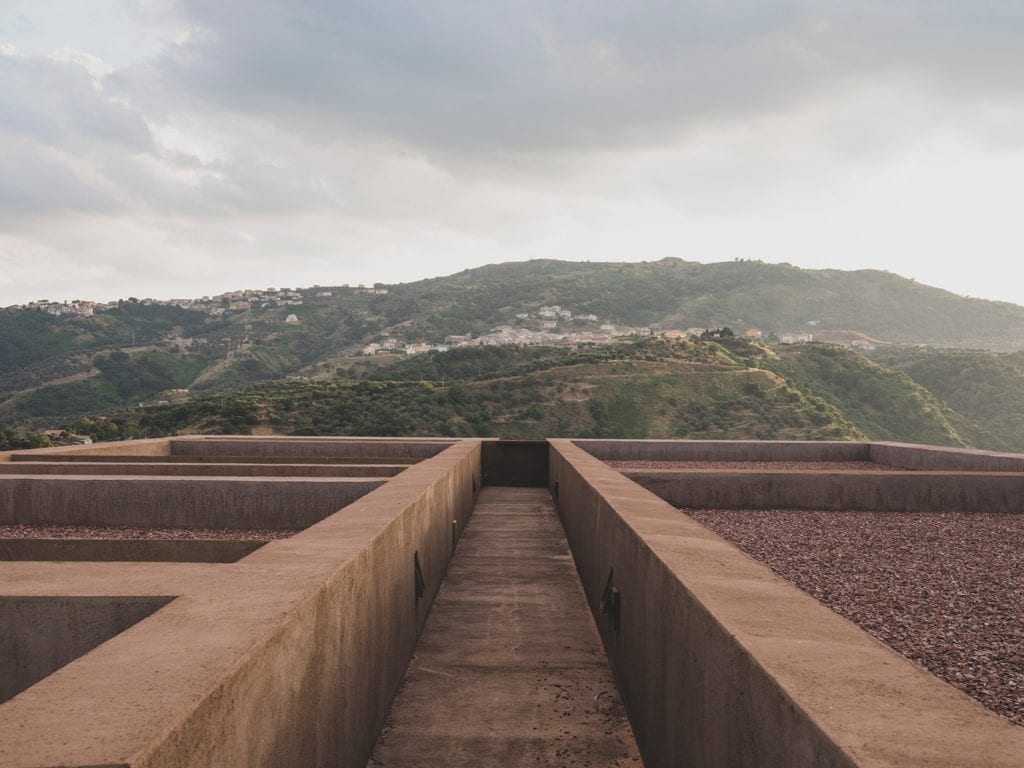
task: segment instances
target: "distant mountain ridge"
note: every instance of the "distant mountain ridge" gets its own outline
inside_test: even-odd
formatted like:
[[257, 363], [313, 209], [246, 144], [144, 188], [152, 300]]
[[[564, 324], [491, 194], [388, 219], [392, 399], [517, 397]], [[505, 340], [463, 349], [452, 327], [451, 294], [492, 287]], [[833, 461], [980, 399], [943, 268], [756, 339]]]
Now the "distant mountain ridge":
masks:
[[404, 299], [437, 300], [460, 298], [497, 320], [501, 309], [533, 302], [557, 304], [635, 325], [657, 323], [667, 327], [754, 327], [770, 333], [823, 330], [858, 332], [883, 341], [941, 346], [1012, 350], [1024, 348], [1024, 306], [964, 297], [881, 270], [808, 270], [785, 264], [741, 261], [706, 264], [670, 258], [652, 263], [572, 262], [541, 260], [490, 265], [447, 276], [392, 287], [388, 299], [397, 306]]

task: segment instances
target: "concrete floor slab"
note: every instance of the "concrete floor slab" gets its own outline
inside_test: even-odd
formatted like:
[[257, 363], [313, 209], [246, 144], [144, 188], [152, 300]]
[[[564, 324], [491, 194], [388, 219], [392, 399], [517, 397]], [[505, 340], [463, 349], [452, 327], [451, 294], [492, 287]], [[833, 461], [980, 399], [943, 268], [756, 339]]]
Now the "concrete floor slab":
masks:
[[546, 489], [484, 487], [437, 598], [414, 657], [370, 761], [370, 766], [621, 766], [642, 764], [590, 615], [552, 501]]

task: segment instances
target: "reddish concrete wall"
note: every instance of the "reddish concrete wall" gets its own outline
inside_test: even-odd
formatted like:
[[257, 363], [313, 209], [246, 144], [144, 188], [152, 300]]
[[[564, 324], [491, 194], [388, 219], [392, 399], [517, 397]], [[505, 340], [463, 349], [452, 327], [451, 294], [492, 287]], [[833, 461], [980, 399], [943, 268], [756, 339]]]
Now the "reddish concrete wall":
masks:
[[274, 440], [237, 438], [176, 438], [171, 441], [170, 453], [174, 456], [266, 456], [311, 457], [347, 457], [380, 458], [401, 457], [421, 459], [435, 455], [452, 443], [435, 440], [414, 441], [360, 440], [348, 440], [313, 438], [287, 438]]
[[626, 475], [675, 507], [695, 509], [784, 509], [903, 512], [907, 511], [1024, 512], [1024, 475], [963, 473], [871, 472], [762, 472], [758, 471], [670, 472], [625, 470]]
[[256, 480], [229, 478], [123, 478], [115, 482], [102, 478], [76, 477], [32, 477], [0, 476], [0, 523], [18, 524], [263, 529], [276, 530], [303, 528], [324, 518], [381, 485], [382, 481], [355, 479]]
[[[480, 443], [470, 441], [414, 468], [335, 517], [288, 541], [273, 542], [244, 561], [259, 569], [293, 561], [336, 563], [326, 579], [308, 591], [304, 599], [246, 654], [169, 734], [132, 764], [141, 768], [177, 768], [181, 766], [364, 766], [404, 673], [454, 548], [452, 521], [462, 533], [473, 503], [473, 484], [480, 486]], [[415, 599], [413, 554], [418, 551], [426, 586], [423, 598]]]
[[870, 450], [872, 460], [883, 464], [917, 470], [929, 471], [1024, 472], [1024, 456], [1017, 454], [894, 443], [873, 443]]
[[251, 463], [233, 464], [202, 463], [106, 462], [26, 462], [21, 460], [0, 465], [0, 475], [42, 475], [169, 476], [298, 477], [338, 477], [385, 478], [394, 476], [405, 469], [408, 465], [372, 464], [264, 464]]
[[184, 562], [227, 563], [234, 562], [251, 553], [267, 542], [259, 540], [144, 540], [81, 539], [0, 539], [0, 561], [131, 562]]
[[869, 444], [852, 442], [758, 441], [643, 440], [574, 440], [575, 444], [592, 455], [605, 461], [620, 460], [676, 461], [699, 460], [728, 461], [830, 461], [867, 460], [869, 456]]
[[85, 457], [104, 456], [168, 456], [170, 449], [170, 440], [165, 437], [155, 439], [118, 441], [114, 442], [105, 442], [82, 446], [60, 446], [52, 448], [10, 452], [11, 460], [17, 460], [22, 456], [26, 456], [35, 461], [41, 458], [48, 460], [58, 456]]
[[[292, 538], [271, 542], [235, 564], [159, 563], [0, 563], [0, 579], [10, 576], [14, 594], [124, 594], [126, 586], [139, 596], [176, 595], [173, 603], [0, 706], [0, 765], [247, 766], [364, 766], [404, 672], [455, 545], [454, 535], [462, 532], [472, 508], [474, 486], [481, 487], [479, 441], [464, 441], [408, 470], [370, 494]], [[424, 580], [424, 596], [416, 599], [413, 553], [418, 552]]]
[[172, 456], [168, 455], [107, 455], [99, 454], [53, 453], [45, 454], [41, 452], [26, 451], [12, 454], [0, 454], [0, 461], [6, 455], [11, 462], [40, 462], [72, 464], [77, 463], [121, 463], [130, 462], [134, 464], [153, 463], [171, 464], [176, 463], [196, 464], [201, 463], [235, 464], [246, 463], [262, 465], [284, 464], [321, 465], [333, 466], [377, 464], [382, 463], [389, 465], [411, 465], [422, 459], [415, 458], [391, 456], [378, 459], [356, 456], [310, 456], [296, 457], [287, 455], [277, 456], [237, 456], [228, 454], [211, 456], [195, 455]]
[[[985, 768], [1019, 766], [1024, 749], [1024, 733], [886, 647], [683, 514], [569, 442], [552, 440], [551, 481], [557, 484], [558, 507], [580, 576], [647, 766], [747, 766], [787, 768], [794, 766], [929, 766]], [[621, 597], [621, 623], [617, 632], [600, 606], [611, 568]]]

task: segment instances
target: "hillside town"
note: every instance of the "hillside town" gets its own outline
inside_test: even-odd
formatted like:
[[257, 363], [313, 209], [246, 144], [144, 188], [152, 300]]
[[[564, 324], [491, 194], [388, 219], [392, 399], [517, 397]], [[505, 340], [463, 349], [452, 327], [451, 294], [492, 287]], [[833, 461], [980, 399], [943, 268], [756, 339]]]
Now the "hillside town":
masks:
[[[131, 299], [127, 301], [145, 306], [171, 306], [204, 313], [217, 317], [230, 313], [262, 309], [272, 309], [302, 305], [307, 298], [333, 298], [334, 290], [314, 286], [310, 288], [288, 288], [246, 289], [197, 298], [179, 299]], [[28, 310], [41, 311], [57, 317], [91, 317], [97, 312], [111, 311], [121, 305], [124, 301], [100, 302], [76, 300], [72, 301], [55, 301], [41, 299], [24, 304], [9, 306], [8, 310]], [[353, 287], [344, 284], [340, 289], [356, 293], [375, 295], [387, 295], [388, 289], [380, 286], [368, 287], [361, 285]]]
[[[455, 348], [497, 346], [568, 346], [609, 344], [628, 338], [662, 337], [667, 339], [706, 338], [714, 330], [706, 327], [664, 328], [657, 324], [638, 327], [617, 325], [592, 313], [578, 313], [558, 305], [546, 305], [532, 310], [523, 309], [515, 313], [513, 324], [500, 324], [483, 334], [449, 335], [440, 343], [403, 339], [400, 332], [383, 331], [375, 340], [360, 349], [365, 357], [380, 354], [420, 354], [432, 351], [443, 352]], [[371, 287], [361, 285], [327, 289], [321, 287], [248, 289], [189, 299], [128, 299], [142, 306], [170, 306], [218, 317], [244, 312], [302, 307], [307, 300], [341, 298], [341, 293], [380, 296], [388, 294], [389, 289], [378, 284]], [[818, 342], [870, 351], [875, 348], [874, 341], [856, 333], [838, 331], [787, 332], [774, 336], [756, 328], [748, 328], [737, 334], [754, 342], [768, 337], [780, 344], [788, 345]], [[126, 302], [64, 301], [40, 300], [12, 306], [8, 310], [40, 311], [56, 317], [85, 318], [118, 308]], [[286, 325], [298, 325], [302, 322], [298, 314], [290, 311], [284, 319]]]
[[[576, 346], [586, 344], [609, 344], [628, 338], [646, 338], [657, 336], [669, 339], [702, 338], [714, 333], [713, 329], [693, 327], [684, 330], [663, 328], [657, 324], [644, 327], [620, 326], [606, 321], [591, 313], [579, 314], [557, 305], [539, 307], [536, 311], [520, 311], [515, 314], [516, 325], [503, 324], [492, 328], [490, 332], [475, 337], [470, 334], [447, 336], [442, 344], [430, 344], [423, 341], [405, 342], [387, 332], [382, 334], [380, 339], [363, 347], [363, 355], [372, 356], [378, 354], [420, 354], [432, 351], [445, 352], [454, 348], [497, 346]], [[762, 339], [763, 334], [759, 329], [746, 329], [743, 335], [750, 340]]]

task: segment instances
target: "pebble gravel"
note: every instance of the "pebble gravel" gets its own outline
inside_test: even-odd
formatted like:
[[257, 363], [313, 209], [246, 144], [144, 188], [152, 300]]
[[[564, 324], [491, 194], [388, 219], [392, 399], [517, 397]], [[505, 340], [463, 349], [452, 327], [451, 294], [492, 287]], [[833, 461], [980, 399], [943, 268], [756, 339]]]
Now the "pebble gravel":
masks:
[[52, 526], [0, 525], [0, 539], [99, 539], [132, 540], [267, 540], [287, 538], [299, 532], [298, 530], [224, 529], [114, 527]]
[[886, 644], [1016, 724], [1024, 726], [1024, 514], [1000, 514], [839, 512], [782, 510], [687, 510], [683, 511]]

